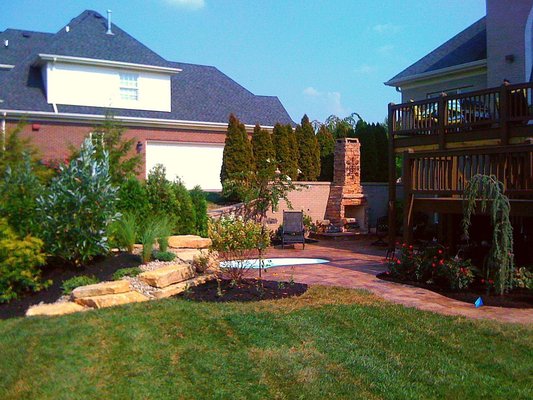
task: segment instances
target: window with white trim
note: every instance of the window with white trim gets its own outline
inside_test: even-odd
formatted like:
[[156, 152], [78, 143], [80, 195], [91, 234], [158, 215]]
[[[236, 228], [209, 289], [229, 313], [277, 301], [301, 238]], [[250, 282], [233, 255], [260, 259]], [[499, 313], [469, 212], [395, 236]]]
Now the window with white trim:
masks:
[[138, 76], [137, 74], [124, 73], [120, 73], [120, 96], [122, 100], [136, 101], [139, 99]]

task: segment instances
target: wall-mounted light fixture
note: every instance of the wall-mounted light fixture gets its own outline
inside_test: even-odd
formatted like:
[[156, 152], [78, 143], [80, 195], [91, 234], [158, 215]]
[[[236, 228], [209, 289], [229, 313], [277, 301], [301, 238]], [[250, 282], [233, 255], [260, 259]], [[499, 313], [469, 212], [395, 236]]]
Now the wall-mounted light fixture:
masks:
[[138, 154], [142, 152], [143, 148], [143, 143], [140, 141], [138, 141], [136, 145], [136, 151]]
[[506, 62], [511, 63], [513, 63], [515, 61], [515, 57], [514, 54], [508, 54], [510, 55], [506, 55], [505, 58]]

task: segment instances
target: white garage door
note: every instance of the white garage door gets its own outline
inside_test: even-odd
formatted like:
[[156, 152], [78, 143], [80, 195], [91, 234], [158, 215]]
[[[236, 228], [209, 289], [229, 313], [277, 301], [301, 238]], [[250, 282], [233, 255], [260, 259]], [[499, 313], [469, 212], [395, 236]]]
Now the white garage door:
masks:
[[146, 148], [146, 168], [147, 174], [155, 165], [160, 164], [164, 165], [166, 169], [167, 179], [173, 180], [177, 177], [181, 178], [188, 189], [191, 189], [198, 184], [203, 190], [221, 190], [220, 175], [224, 146], [221, 144], [199, 144], [163, 142], [148, 141]]

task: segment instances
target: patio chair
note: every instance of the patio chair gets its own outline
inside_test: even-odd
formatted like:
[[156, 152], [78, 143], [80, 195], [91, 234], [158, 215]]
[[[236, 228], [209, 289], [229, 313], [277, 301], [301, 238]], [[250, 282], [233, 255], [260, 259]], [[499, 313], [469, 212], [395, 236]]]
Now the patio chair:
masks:
[[305, 247], [304, 227], [303, 220], [303, 211], [284, 211], [283, 214], [282, 239], [282, 249], [287, 244], [291, 244], [302, 243], [304, 249]]

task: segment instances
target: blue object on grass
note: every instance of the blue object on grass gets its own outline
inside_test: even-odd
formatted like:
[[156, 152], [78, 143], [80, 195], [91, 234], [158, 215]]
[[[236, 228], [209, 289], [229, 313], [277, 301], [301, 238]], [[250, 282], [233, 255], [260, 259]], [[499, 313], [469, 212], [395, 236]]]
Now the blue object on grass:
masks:
[[483, 301], [481, 297], [478, 297], [474, 304], [476, 308], [478, 308], [484, 305]]

